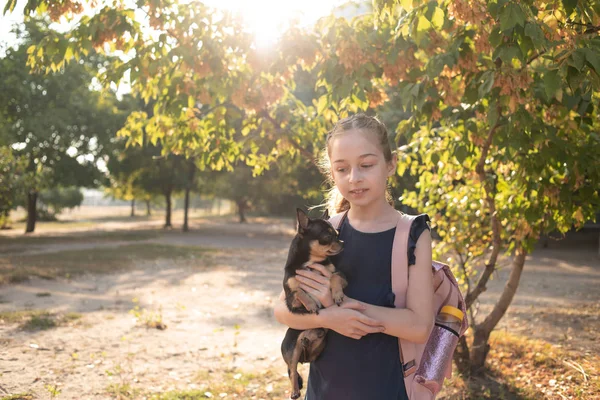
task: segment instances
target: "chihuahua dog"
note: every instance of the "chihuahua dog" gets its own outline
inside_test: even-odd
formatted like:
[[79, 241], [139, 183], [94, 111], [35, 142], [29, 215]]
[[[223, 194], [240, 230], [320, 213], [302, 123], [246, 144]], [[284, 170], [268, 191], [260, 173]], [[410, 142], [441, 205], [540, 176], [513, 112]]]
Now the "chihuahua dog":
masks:
[[[297, 232], [291, 244], [285, 268], [283, 284], [286, 304], [290, 312], [299, 314], [318, 313], [323, 307], [319, 300], [301, 288], [296, 277], [296, 271], [303, 269], [314, 263], [318, 263], [324, 266], [331, 272], [330, 285], [333, 300], [339, 306], [344, 300], [343, 290], [346, 286], [347, 282], [342, 273], [336, 270], [329, 257], [337, 254], [342, 251], [342, 243], [338, 238], [337, 232], [327, 220], [329, 217], [327, 212], [319, 219], [310, 219], [301, 209], [297, 209]], [[297, 370], [298, 363], [312, 362], [318, 357], [325, 346], [326, 330], [322, 328], [305, 330], [298, 330], [289, 328], [286, 333], [281, 346], [282, 355], [288, 367], [288, 374], [292, 387], [291, 399], [298, 399], [303, 381]]]

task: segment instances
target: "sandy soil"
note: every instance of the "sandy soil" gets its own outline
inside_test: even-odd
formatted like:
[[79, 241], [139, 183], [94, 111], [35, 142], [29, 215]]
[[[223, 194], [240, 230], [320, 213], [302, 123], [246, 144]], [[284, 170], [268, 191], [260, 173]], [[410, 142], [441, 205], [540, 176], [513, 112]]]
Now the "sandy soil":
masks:
[[[241, 226], [232, 220], [207, 220], [198, 220], [190, 233], [166, 232], [148, 242], [198, 245], [219, 248], [210, 269], [193, 262], [174, 264], [167, 262], [140, 263], [135, 271], [111, 275], [83, 276], [71, 281], [63, 280], [47, 281], [35, 279], [22, 284], [0, 287], [0, 310], [47, 309], [56, 312], [78, 312], [84, 316], [72, 325], [36, 332], [25, 332], [10, 324], [0, 323], [0, 395], [31, 391], [41, 398], [49, 398], [45, 385], [59, 385], [62, 399], [99, 399], [112, 398], [105, 390], [110, 383], [127, 382], [146, 390], [159, 392], [177, 388], [182, 389], [201, 388], [202, 384], [193, 378], [201, 371], [220, 371], [229, 367], [247, 370], [275, 369], [285, 373], [285, 367], [279, 356], [279, 345], [285, 331], [272, 317], [273, 303], [281, 289], [282, 270], [292, 232], [292, 221], [254, 220], [252, 224]], [[528, 258], [519, 290], [509, 313], [499, 328], [546, 340], [581, 352], [600, 351], [600, 291], [600, 259], [597, 254], [597, 236], [583, 234], [568, 243], [551, 243], [548, 249], [538, 249]], [[138, 325], [130, 311], [137, 303], [143, 309], [157, 312], [160, 308], [167, 330], [148, 329]], [[499, 294], [508, 271], [502, 270], [482, 298], [480, 315], [485, 314]], [[38, 252], [64, 250], [65, 243], [43, 244], [26, 250]], [[76, 246], [106, 246], [108, 251], [111, 243], [90, 241]], [[50, 292], [51, 297], [36, 297], [39, 292]], [[132, 227], [121, 224], [120, 229]]]

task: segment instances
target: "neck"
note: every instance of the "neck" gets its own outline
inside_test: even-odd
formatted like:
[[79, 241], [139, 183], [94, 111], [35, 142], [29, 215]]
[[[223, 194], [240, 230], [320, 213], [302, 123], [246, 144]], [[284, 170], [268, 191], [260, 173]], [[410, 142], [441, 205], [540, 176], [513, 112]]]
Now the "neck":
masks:
[[348, 217], [353, 221], [368, 221], [372, 222], [389, 221], [389, 218], [396, 215], [395, 209], [383, 198], [381, 200], [361, 207], [361, 206], [352, 205], [348, 213]]

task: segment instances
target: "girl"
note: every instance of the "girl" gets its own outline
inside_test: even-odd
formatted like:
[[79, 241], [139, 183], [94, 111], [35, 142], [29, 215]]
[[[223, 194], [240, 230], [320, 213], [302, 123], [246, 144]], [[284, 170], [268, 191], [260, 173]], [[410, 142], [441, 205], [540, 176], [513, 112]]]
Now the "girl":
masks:
[[341, 307], [334, 306], [329, 287], [330, 273], [320, 264], [311, 265], [311, 270], [298, 272], [302, 288], [317, 297], [325, 308], [319, 314], [299, 315], [290, 313], [285, 305], [283, 291], [273, 313], [280, 323], [296, 329], [306, 329], [322, 327], [329, 329], [326, 347], [317, 360], [311, 364], [305, 400], [394, 400], [407, 399], [399, 353], [398, 337], [418, 344], [427, 341], [434, 319], [433, 312], [432, 263], [431, 240], [427, 215], [418, 216], [410, 230], [408, 251], [409, 269], [409, 280], [406, 309], [394, 309], [395, 296], [391, 288], [391, 258], [393, 241], [399, 213], [388, 203], [387, 178], [395, 175], [397, 158], [391, 150], [385, 126], [378, 119], [362, 114], [358, 114], [339, 121], [327, 137], [325, 159], [334, 188], [330, 194], [330, 207], [334, 213], [347, 211], [347, 215], [339, 228], [341, 238], [344, 242], [344, 250], [332, 259], [337, 268], [345, 274], [349, 284], [345, 290], [346, 297]]

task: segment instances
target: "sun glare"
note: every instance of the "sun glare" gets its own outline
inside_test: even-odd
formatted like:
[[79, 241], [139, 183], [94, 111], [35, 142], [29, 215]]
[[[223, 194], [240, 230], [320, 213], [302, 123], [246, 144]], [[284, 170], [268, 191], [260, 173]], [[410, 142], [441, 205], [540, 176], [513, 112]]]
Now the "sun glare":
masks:
[[314, 22], [319, 18], [330, 13], [334, 7], [345, 2], [344, 0], [306, 0], [302, 1], [280, 0], [223, 0], [219, 1], [210, 0], [211, 5], [230, 10], [241, 15], [248, 28], [254, 35], [257, 48], [269, 48], [274, 44], [289, 25], [291, 21], [296, 20], [301, 25], [307, 25]]

